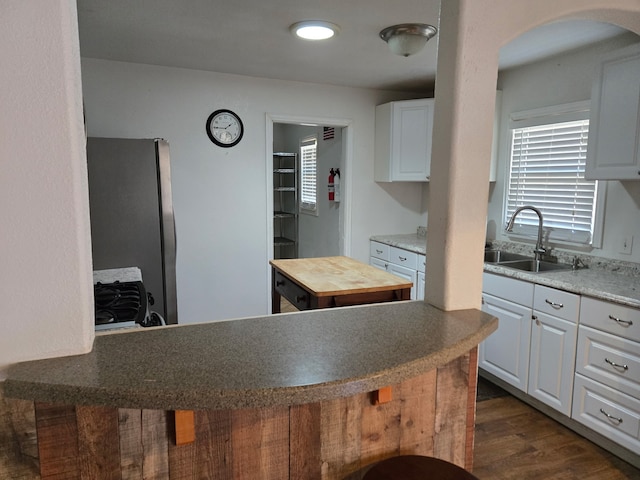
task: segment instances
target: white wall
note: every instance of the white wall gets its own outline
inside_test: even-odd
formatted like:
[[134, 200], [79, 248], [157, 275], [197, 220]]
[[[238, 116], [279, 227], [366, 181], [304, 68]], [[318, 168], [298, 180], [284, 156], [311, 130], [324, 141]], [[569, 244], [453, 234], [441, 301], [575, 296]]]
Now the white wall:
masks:
[[[507, 241], [510, 239], [504, 233], [503, 209], [509, 150], [509, 115], [514, 112], [590, 99], [594, 73], [600, 57], [605, 53], [639, 41], [640, 37], [631, 32], [618, 38], [602, 42], [597, 45], [562, 55], [537, 63], [503, 72], [499, 77], [499, 88], [503, 91], [500, 130], [500, 147], [497, 182], [491, 189], [488, 217], [489, 221], [488, 238]], [[629, 261], [640, 262], [640, 182], [626, 182], [610, 181], [607, 186], [604, 233], [602, 248], [594, 249], [561, 247], [562, 250], [580, 251], [592, 255]], [[622, 235], [633, 235], [636, 241], [631, 255], [619, 253]]]
[[[378, 185], [373, 180], [373, 143], [375, 105], [400, 97], [397, 93], [280, 81], [199, 71], [87, 59], [82, 59], [83, 86], [89, 136], [109, 137], [163, 137], [170, 142], [172, 163], [172, 182], [177, 233], [177, 281], [179, 321], [185, 323], [267, 314], [269, 302], [267, 224], [273, 220], [266, 216], [267, 185], [271, 189], [272, 175], [266, 168], [266, 114], [351, 119], [353, 127], [352, 230], [351, 256], [362, 261], [368, 261], [368, 238], [375, 233], [413, 232], [420, 223], [421, 186], [416, 184]], [[212, 144], [206, 136], [204, 126], [208, 115], [217, 108], [229, 108], [240, 115], [245, 125], [245, 134], [241, 143], [232, 149], [222, 149]]]
[[0, 289], [0, 380], [7, 365], [18, 361], [88, 352], [93, 340], [93, 299], [88, 208], [87, 178], [82, 118], [78, 37], [75, 1], [24, 0], [4, 0], [0, 17], [0, 106]]

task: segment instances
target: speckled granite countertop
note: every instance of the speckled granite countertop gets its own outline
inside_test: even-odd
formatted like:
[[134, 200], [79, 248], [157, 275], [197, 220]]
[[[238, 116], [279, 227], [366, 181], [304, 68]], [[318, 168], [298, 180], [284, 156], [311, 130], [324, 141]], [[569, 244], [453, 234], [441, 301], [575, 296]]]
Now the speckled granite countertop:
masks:
[[301, 404], [371, 391], [400, 382], [447, 363], [472, 349], [497, 328], [497, 319], [477, 310], [444, 312], [419, 301], [411, 301], [319, 310], [213, 323], [162, 327], [96, 337], [93, 350], [90, 354], [20, 363], [10, 366], [4, 386], [5, 396], [46, 402], [169, 410], [184, 409], [219, 409]]
[[426, 254], [426, 231], [425, 227], [418, 227], [416, 234], [405, 234], [379, 235], [371, 236], [370, 240], [393, 246], [424, 255]]
[[[606, 259], [585, 255], [578, 255], [589, 267], [572, 271], [559, 271], [540, 273], [533, 273], [506, 268], [495, 264], [485, 263], [484, 271], [514, 278], [604, 300], [640, 309], [640, 265], [632, 263]], [[426, 236], [422, 236], [419, 228], [418, 234], [378, 235], [370, 237], [371, 240], [394, 246], [418, 253], [426, 254]], [[494, 242], [494, 247], [516, 253], [531, 254], [532, 249], [531, 245], [506, 242]], [[565, 263], [571, 263], [574, 254], [570, 253], [557, 252], [559, 261]]]

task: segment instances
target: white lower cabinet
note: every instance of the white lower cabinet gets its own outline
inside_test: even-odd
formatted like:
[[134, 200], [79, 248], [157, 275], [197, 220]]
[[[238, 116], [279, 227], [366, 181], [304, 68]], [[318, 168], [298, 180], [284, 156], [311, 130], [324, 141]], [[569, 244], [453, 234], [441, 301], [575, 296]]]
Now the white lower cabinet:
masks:
[[581, 299], [581, 314], [577, 345], [576, 368], [572, 414], [573, 419], [621, 445], [635, 453], [640, 455], [640, 310], [586, 297]]
[[534, 311], [534, 322], [532, 326], [531, 345], [529, 360], [529, 377], [527, 393], [564, 414], [570, 417], [573, 386], [577, 329], [577, 324], [555, 317]]
[[[410, 296], [412, 300], [424, 298], [424, 272], [425, 256], [410, 251], [380, 243], [375, 241], [370, 241], [370, 265], [393, 274], [413, 283]], [[422, 264], [422, 286], [419, 285], [420, 282], [418, 274]]]
[[387, 271], [397, 276], [405, 279], [408, 281], [412, 282], [412, 285], [410, 297], [412, 299], [416, 299], [416, 288], [417, 276], [416, 271], [404, 266], [395, 264], [390, 262], [388, 265]]
[[566, 415], [570, 415], [573, 386], [579, 296], [553, 289], [506, 277], [485, 273], [483, 277], [483, 299], [482, 310], [499, 318], [498, 330], [481, 343], [479, 353], [479, 367]]
[[485, 293], [483, 295], [482, 310], [498, 318], [499, 322], [498, 329], [479, 345], [479, 367], [494, 375], [504, 381], [525, 392], [527, 388], [532, 309]]
[[577, 422], [635, 454], [640, 454], [640, 310], [555, 289], [489, 273], [484, 273], [482, 310], [499, 318], [499, 328], [479, 345], [479, 367]]

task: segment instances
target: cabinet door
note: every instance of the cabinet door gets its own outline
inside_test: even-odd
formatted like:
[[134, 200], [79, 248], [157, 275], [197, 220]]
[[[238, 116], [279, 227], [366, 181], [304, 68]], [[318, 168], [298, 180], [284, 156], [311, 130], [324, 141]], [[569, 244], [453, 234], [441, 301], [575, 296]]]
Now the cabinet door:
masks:
[[375, 181], [384, 182], [400, 181], [423, 182], [428, 181], [430, 167], [434, 99], [418, 99], [386, 103], [376, 107], [375, 153], [374, 174]]
[[425, 273], [423, 272], [418, 271], [417, 273], [416, 292], [416, 299], [419, 300], [424, 300], [425, 294]]
[[416, 298], [416, 286], [417, 278], [416, 271], [402, 266], [391, 263], [389, 263], [387, 269], [388, 272], [400, 277], [409, 281], [413, 283], [411, 290], [410, 299], [415, 300]]
[[577, 333], [577, 324], [537, 311], [534, 311], [534, 321], [532, 325], [531, 342], [529, 364], [529, 377], [527, 393], [567, 416], [571, 415], [571, 404], [573, 389], [573, 380]]
[[589, 179], [619, 180], [624, 179], [640, 179], [640, 80], [640, 46], [634, 45], [613, 53], [604, 58], [600, 66], [594, 83], [590, 116], [590, 126], [585, 177]]
[[391, 154], [392, 162], [392, 175], [395, 180], [414, 181], [424, 181], [429, 179], [430, 168], [433, 110], [433, 101], [419, 103], [411, 102], [396, 102], [393, 109]]
[[532, 309], [527, 307], [504, 300], [487, 294], [483, 294], [482, 310], [498, 318], [499, 322], [498, 329], [480, 344], [479, 353], [479, 367], [521, 390], [526, 392], [527, 388]]

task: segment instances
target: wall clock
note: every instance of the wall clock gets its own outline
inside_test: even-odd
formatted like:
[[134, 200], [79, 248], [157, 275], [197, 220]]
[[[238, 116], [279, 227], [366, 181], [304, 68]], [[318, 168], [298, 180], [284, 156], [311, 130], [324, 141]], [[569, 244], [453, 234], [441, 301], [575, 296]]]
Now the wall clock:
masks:
[[206, 124], [206, 131], [209, 138], [213, 143], [221, 147], [227, 148], [232, 147], [238, 144], [242, 138], [244, 131], [244, 126], [239, 116], [230, 110], [221, 109], [213, 112], [208, 118]]

